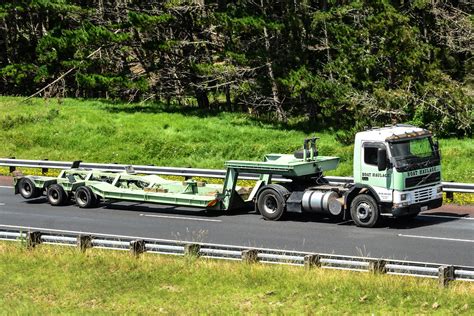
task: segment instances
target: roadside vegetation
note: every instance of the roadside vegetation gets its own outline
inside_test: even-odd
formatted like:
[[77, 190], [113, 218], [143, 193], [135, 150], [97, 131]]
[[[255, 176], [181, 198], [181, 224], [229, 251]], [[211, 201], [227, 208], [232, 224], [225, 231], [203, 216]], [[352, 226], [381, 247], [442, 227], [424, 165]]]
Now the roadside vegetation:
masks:
[[224, 1], [220, 0], [192, 1], [163, 0], [159, 1], [38, 0], [34, 1], [3, 1], [0, 5], [0, 47], [0, 94], [25, 96], [35, 94], [45, 97], [74, 97], [114, 99], [136, 103], [146, 100], [167, 103], [176, 102], [181, 109], [193, 104], [203, 110], [238, 112], [252, 112], [254, 116], [265, 115], [279, 122], [289, 122], [296, 116], [304, 116], [307, 122], [346, 130], [359, 129], [365, 125], [382, 125], [394, 122], [411, 122], [437, 132], [441, 136], [471, 136], [474, 129], [473, 105], [474, 101], [472, 0], [447, 1], [418, 0], [414, 1], [384, 0], [369, 1], [353, 0], [281, 1]]
[[122, 314], [231, 314], [240, 313], [263, 314], [325, 314], [329, 313], [364, 314], [445, 314], [467, 315], [472, 314], [474, 305], [474, 284], [455, 282], [447, 289], [439, 289], [435, 280], [395, 276], [380, 276], [363, 273], [318, 269], [306, 270], [300, 267], [255, 264], [255, 265], [201, 259], [154, 255], [150, 254], [135, 258], [128, 253], [96, 250], [88, 250], [84, 255], [74, 248], [41, 245], [30, 252], [21, 243], [0, 242], [0, 305], [4, 314], [99, 313], [108, 312]]
[[[152, 164], [160, 166], [169, 166], [214, 168], [223, 169], [225, 161], [230, 159], [259, 160], [267, 153], [290, 153], [300, 148], [305, 137], [315, 135], [321, 138], [318, 144], [320, 155], [341, 156], [340, 166], [327, 174], [342, 176], [352, 176], [352, 164], [353, 146], [339, 143], [336, 136], [337, 130], [322, 129], [317, 125], [302, 124], [296, 118], [286, 124], [270, 122], [255, 119], [243, 114], [206, 112], [195, 108], [179, 109], [170, 108], [160, 104], [132, 104], [103, 101], [83, 101], [75, 99], [64, 99], [60, 103], [55, 99], [34, 99], [24, 102], [15, 97], [0, 97], [0, 157], [15, 157], [21, 159], [78, 160], [93, 162], [135, 164]], [[440, 140], [442, 155], [443, 178], [447, 181], [474, 182], [474, 140], [470, 138], [449, 138]]]

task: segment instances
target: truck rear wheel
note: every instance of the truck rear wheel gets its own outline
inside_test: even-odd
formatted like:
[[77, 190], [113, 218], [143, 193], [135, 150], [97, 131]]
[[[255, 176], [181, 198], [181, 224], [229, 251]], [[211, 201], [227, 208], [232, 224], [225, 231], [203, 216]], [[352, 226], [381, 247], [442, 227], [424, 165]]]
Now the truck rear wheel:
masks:
[[374, 227], [378, 222], [380, 215], [379, 209], [377, 204], [375, 200], [372, 196], [365, 194], [360, 194], [355, 197], [352, 202], [350, 209], [352, 218], [356, 225], [360, 227]]
[[51, 205], [56, 206], [64, 205], [68, 199], [68, 196], [61, 185], [57, 184], [53, 184], [48, 188], [47, 195], [48, 200]]
[[286, 211], [286, 201], [285, 195], [290, 193], [287, 189], [280, 185], [269, 185], [268, 187], [264, 188], [258, 196], [257, 205], [260, 212], [264, 219], [269, 220], [279, 220]]
[[32, 199], [41, 196], [41, 190], [37, 189], [35, 185], [31, 179], [27, 178], [22, 178], [19, 183], [18, 185], [19, 191], [22, 197], [26, 199]]
[[88, 186], [81, 186], [76, 190], [75, 195], [76, 204], [81, 208], [89, 208], [93, 207], [97, 205], [99, 201], [97, 197]]

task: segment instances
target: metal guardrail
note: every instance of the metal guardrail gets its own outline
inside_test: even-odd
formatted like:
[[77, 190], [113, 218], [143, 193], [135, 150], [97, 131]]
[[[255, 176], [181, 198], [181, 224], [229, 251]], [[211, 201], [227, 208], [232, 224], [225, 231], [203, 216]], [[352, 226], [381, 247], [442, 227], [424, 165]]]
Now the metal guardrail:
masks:
[[364, 257], [348, 256], [259, 248], [253, 248], [236, 246], [154, 239], [134, 239], [130, 237], [103, 234], [91, 235], [83, 235], [66, 232], [62, 233], [46, 231], [0, 230], [0, 240], [15, 241], [23, 241], [29, 249], [41, 244], [49, 244], [76, 247], [83, 251], [89, 248], [129, 251], [134, 255], [139, 255], [144, 252], [168, 255], [190, 255], [203, 258], [243, 261], [249, 263], [283, 264], [285, 265], [304, 266], [308, 268], [316, 267], [330, 269], [346, 270], [438, 279], [441, 286], [446, 286], [452, 281], [467, 281], [474, 282], [474, 267], [445, 265], [439, 264]]
[[[225, 178], [226, 170], [208, 169], [185, 168], [175, 167], [161, 167], [149, 165], [133, 165], [134, 170], [138, 173], [145, 174], [153, 174], [190, 177], [221, 178]], [[71, 168], [73, 162], [41, 160], [23, 160], [11, 158], [0, 158], [0, 166], [9, 167], [12, 173], [16, 167], [37, 168], [41, 168], [45, 173], [49, 169], [66, 169]], [[443, 190], [449, 194], [456, 193], [474, 193], [474, 184], [449, 182], [442, 182]], [[81, 163], [80, 166], [86, 169], [92, 169], [115, 172], [122, 172], [130, 165], [118, 164], [86, 163]], [[353, 183], [353, 177], [347, 177], [325, 176], [328, 181], [335, 183]], [[258, 176], [254, 174], [241, 174], [239, 178], [247, 180], [258, 180]], [[272, 179], [283, 182], [289, 182], [291, 180], [276, 176]]]

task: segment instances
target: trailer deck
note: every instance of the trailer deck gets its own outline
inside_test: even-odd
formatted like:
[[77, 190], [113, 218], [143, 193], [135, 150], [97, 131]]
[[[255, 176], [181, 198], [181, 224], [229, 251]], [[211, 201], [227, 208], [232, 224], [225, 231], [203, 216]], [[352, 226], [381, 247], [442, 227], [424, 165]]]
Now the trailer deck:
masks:
[[[283, 154], [269, 154], [265, 156], [263, 161], [248, 161], [232, 160], [225, 163], [227, 174], [223, 185], [209, 184], [193, 180], [179, 181], [168, 180], [155, 175], [138, 175], [133, 173], [133, 168], [128, 168], [123, 173], [118, 173], [81, 169], [77, 163], [70, 169], [63, 170], [57, 178], [32, 176], [15, 179], [15, 193], [20, 193], [26, 198], [33, 198], [43, 194], [47, 195], [52, 204], [59, 205], [64, 200], [74, 196], [77, 204], [81, 207], [88, 207], [100, 200], [119, 200], [185, 206], [201, 207], [209, 209], [227, 210], [241, 207], [250, 202], [255, 198], [260, 188], [271, 183], [273, 175], [279, 175], [290, 179], [305, 178], [318, 175], [327, 170], [335, 169], [339, 161], [338, 157], [317, 156], [315, 145], [316, 138], [305, 140], [303, 156]], [[238, 194], [237, 180], [241, 173], [251, 173], [260, 175], [260, 179], [248, 196]], [[92, 198], [94, 203], [89, 203]]]
[[308, 159], [301, 159], [297, 158], [293, 155], [283, 154], [267, 154], [262, 162], [251, 161], [231, 160], [225, 163], [226, 168], [230, 168], [238, 170], [240, 172], [279, 175], [290, 178], [306, 176], [316, 174], [324, 171], [336, 169], [339, 162], [339, 157], [318, 156]]

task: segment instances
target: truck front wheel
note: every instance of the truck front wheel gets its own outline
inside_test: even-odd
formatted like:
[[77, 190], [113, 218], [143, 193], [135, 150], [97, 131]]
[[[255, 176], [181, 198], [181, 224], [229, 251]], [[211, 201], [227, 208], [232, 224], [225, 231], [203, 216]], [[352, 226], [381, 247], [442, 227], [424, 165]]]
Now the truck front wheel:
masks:
[[262, 190], [258, 197], [257, 205], [260, 212], [264, 219], [269, 220], [279, 220], [282, 216], [286, 210], [285, 195], [287, 193], [289, 193], [287, 189], [279, 185], [269, 185], [269, 187]]
[[351, 216], [356, 225], [360, 227], [374, 227], [378, 222], [380, 215], [379, 209], [376, 202], [374, 198], [369, 195], [365, 194], [361, 194], [356, 196], [351, 203], [350, 212], [351, 210]]
[[81, 208], [90, 208], [96, 206], [99, 202], [97, 197], [88, 186], [81, 186], [76, 190], [75, 195], [76, 204]]

